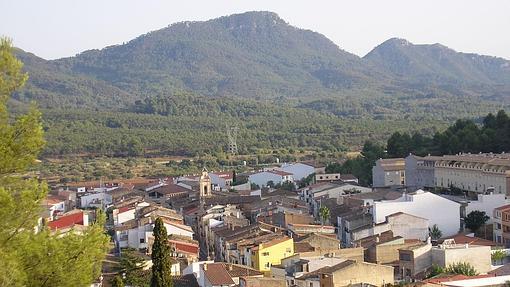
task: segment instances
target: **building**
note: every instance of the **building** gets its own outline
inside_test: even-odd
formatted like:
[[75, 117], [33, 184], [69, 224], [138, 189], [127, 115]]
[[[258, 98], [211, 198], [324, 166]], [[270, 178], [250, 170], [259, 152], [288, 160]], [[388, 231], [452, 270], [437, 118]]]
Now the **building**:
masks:
[[508, 204], [494, 209], [493, 214], [493, 240], [497, 243], [501, 244], [508, 248], [510, 245], [510, 204]]
[[491, 247], [489, 246], [474, 245], [468, 244], [456, 244], [454, 240], [450, 240], [444, 242], [437, 247], [433, 247], [431, 250], [432, 259], [432, 263], [442, 267], [446, 267], [453, 264], [463, 262], [468, 263], [474, 267], [478, 273], [484, 274], [492, 270], [491, 265]]
[[340, 173], [334, 173], [330, 174], [316, 174], [315, 177], [315, 182], [332, 181], [339, 181], [341, 176]]
[[219, 187], [221, 190], [226, 189], [233, 185], [233, 173], [231, 172], [212, 172], [214, 173], [209, 173], [211, 180], [212, 185], [215, 186]]
[[510, 195], [509, 191], [510, 177], [510, 155], [506, 154], [495, 154], [489, 153], [471, 154], [448, 155], [440, 157], [434, 157], [435, 161], [435, 183], [437, 187], [445, 188], [454, 187], [475, 193], [481, 193], [492, 192], [501, 194]]
[[124, 248], [128, 247], [138, 249], [148, 249], [150, 246], [149, 242], [153, 239], [153, 230], [155, 221], [157, 218], [161, 218], [169, 235], [180, 235], [191, 239], [194, 235], [193, 230], [188, 226], [183, 224], [182, 216], [176, 213], [175, 211], [158, 206], [150, 206], [143, 207], [136, 211], [135, 218], [124, 222], [114, 227], [115, 234], [114, 238], [117, 248]]
[[87, 212], [80, 210], [74, 210], [60, 215], [56, 218], [46, 224], [52, 232], [57, 232], [62, 234], [68, 232], [72, 230], [76, 233], [80, 233], [85, 230], [85, 229], [89, 224], [89, 216]]
[[[395, 213], [387, 216], [385, 221], [377, 224], [370, 224], [364, 225], [350, 230], [350, 224], [346, 224], [346, 229], [344, 232], [344, 242], [346, 246], [352, 246], [355, 242], [368, 237], [383, 233], [387, 231], [392, 231], [393, 235], [402, 237], [404, 239], [417, 239], [422, 241], [426, 241], [429, 235], [429, 223], [428, 219], [401, 212]], [[365, 221], [373, 221], [371, 217]]]
[[282, 279], [272, 278], [262, 277], [264, 278], [256, 277], [243, 277], [240, 279], [239, 286], [242, 287], [286, 287], [286, 281]]
[[277, 265], [281, 264], [281, 260], [285, 258], [294, 254], [294, 243], [293, 239], [285, 236], [279, 236], [266, 241], [257, 242], [248, 248], [247, 251], [251, 253], [251, 267], [256, 269], [265, 273], [269, 273], [272, 265]]
[[399, 257], [398, 274], [398, 278], [406, 281], [407, 282], [414, 280], [420, 280], [426, 277], [428, 271], [432, 265], [432, 257], [431, 253], [432, 245], [429, 241], [425, 243], [417, 244], [404, 247], [399, 249]]
[[405, 185], [405, 160], [402, 158], [395, 158], [391, 159], [380, 159], [376, 161], [375, 165], [372, 169], [373, 183], [373, 187], [382, 187], [401, 186]]
[[[199, 258], [199, 253], [200, 249], [199, 245], [197, 241], [192, 239], [187, 236], [185, 236], [174, 234], [170, 234], [168, 237], [168, 241], [172, 255], [171, 253], [172, 258], [182, 260], [184, 259], [188, 265], [194, 262], [197, 262]], [[148, 247], [150, 253], [153, 244], [152, 237]]]
[[278, 169], [281, 171], [292, 174], [295, 181], [300, 181], [304, 179], [315, 172], [315, 168], [314, 166], [303, 163], [294, 163], [292, 164], [282, 164], [282, 166]]
[[498, 194], [491, 193], [487, 194], [476, 194], [477, 200], [471, 200], [467, 201], [467, 204], [465, 208], [465, 214], [462, 214], [464, 217], [473, 211], [482, 211], [486, 213], [490, 218], [487, 223], [492, 223], [494, 219], [493, 214], [494, 209], [495, 209], [503, 204], [507, 203], [505, 194]]
[[435, 194], [421, 190], [411, 193], [406, 193], [396, 200], [386, 201], [374, 202], [372, 209], [373, 221], [376, 224], [386, 221], [386, 216], [400, 212], [424, 218], [429, 220], [429, 226], [437, 225], [442, 232], [444, 236], [450, 236], [458, 233], [460, 229], [460, 204]]
[[248, 177], [248, 181], [261, 187], [267, 186], [269, 182], [273, 184], [273, 185], [282, 184], [286, 182], [294, 182], [293, 174], [288, 172], [277, 170], [271, 170], [267, 171], [263, 171], [252, 174]]
[[375, 242], [373, 242], [366, 244], [365, 257], [365, 261], [373, 263], [386, 265], [394, 267], [396, 269], [398, 269], [399, 261], [399, 249], [400, 249], [419, 244], [422, 242], [418, 240], [406, 240], [400, 236], [396, 236], [382, 241], [377, 240], [378, 238], [377, 236]]
[[425, 157], [421, 157], [411, 154], [405, 158], [405, 182], [407, 187], [417, 189], [429, 189], [435, 187], [435, 162], [440, 157], [435, 157], [429, 156]]
[[356, 284], [368, 284], [372, 286], [383, 286], [394, 283], [394, 272], [393, 267], [363, 262], [359, 262], [352, 260], [347, 260], [333, 266], [319, 269], [320, 287], [333, 287], [352, 286]]

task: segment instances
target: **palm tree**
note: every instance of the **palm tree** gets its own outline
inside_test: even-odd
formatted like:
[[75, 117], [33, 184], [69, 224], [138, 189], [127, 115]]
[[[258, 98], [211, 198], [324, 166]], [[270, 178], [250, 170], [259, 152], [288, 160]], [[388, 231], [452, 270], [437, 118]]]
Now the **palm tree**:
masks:
[[429, 234], [432, 240], [437, 240], [441, 238], [442, 236], [442, 231], [438, 228], [437, 224], [435, 224], [431, 227], [433, 228], [429, 228]]
[[322, 225], [324, 225], [327, 220], [329, 220], [330, 216], [330, 211], [328, 207], [324, 206], [323, 206], [319, 209], [319, 213], [321, 220]]

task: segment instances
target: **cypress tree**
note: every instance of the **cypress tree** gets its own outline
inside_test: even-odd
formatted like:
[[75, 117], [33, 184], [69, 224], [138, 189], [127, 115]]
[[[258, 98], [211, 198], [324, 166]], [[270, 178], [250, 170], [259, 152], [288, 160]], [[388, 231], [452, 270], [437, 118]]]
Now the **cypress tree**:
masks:
[[152, 252], [151, 257], [153, 265], [152, 268], [152, 272], [151, 287], [172, 287], [171, 268], [172, 263], [170, 256], [170, 247], [168, 243], [168, 240], [166, 228], [163, 223], [162, 219], [158, 218], [155, 222], [155, 226], [153, 231], [154, 239], [154, 243], [152, 247]]

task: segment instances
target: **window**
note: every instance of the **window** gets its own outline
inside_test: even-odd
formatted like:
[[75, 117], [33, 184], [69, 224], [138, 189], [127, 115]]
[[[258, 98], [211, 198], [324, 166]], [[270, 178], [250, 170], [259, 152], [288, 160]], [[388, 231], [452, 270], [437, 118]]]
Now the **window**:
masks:
[[269, 252], [264, 252], [263, 251], [262, 256], [269, 256]]
[[139, 242], [142, 243], [140, 244], [145, 243], [145, 239], [144, 238], [140, 238], [142, 239], [139, 239]]
[[286, 248], [286, 252], [290, 252], [289, 253], [291, 252], [291, 248]]
[[265, 264], [265, 267], [268, 268], [270, 267], [270, 263], [269, 262]]
[[400, 253], [399, 258], [402, 261], [411, 261], [411, 255], [407, 253]]

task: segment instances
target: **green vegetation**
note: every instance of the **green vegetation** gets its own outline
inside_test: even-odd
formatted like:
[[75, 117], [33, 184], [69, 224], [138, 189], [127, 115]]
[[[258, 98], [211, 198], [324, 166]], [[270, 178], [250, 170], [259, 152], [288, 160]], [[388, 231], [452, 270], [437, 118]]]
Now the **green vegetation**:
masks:
[[122, 252], [120, 264], [121, 269], [120, 272], [124, 277], [123, 282], [131, 286], [146, 287], [150, 286], [151, 278], [151, 274], [149, 270], [144, 270], [146, 263], [145, 259], [139, 255], [137, 251], [132, 249], [123, 249]]
[[491, 218], [483, 211], [474, 210], [468, 214], [467, 215], [464, 219], [465, 227], [476, 233], [479, 229], [482, 226]]
[[478, 273], [474, 267], [468, 263], [466, 262], [459, 262], [450, 265], [446, 267], [445, 271], [446, 273], [455, 274], [459, 274], [469, 276], [474, 276], [478, 275]]
[[[105, 220], [103, 214], [97, 214], [96, 220], [81, 234], [70, 232], [64, 235], [52, 232], [38, 223], [40, 216], [42, 205], [47, 193], [47, 185], [36, 178], [30, 177], [26, 173], [36, 159], [44, 144], [42, 126], [39, 112], [34, 106], [25, 114], [12, 119], [7, 108], [7, 101], [15, 90], [23, 85], [27, 77], [21, 70], [22, 63], [13, 56], [10, 41], [0, 38], [0, 216], [2, 220], [0, 224], [0, 286], [84, 286], [89, 285], [100, 276], [101, 262], [105, 256], [109, 238], [104, 234], [103, 225]], [[41, 229], [34, 234], [34, 228]]]
[[507, 257], [507, 255], [505, 251], [501, 250], [496, 250], [491, 253], [491, 260], [493, 261], [493, 265], [502, 264], [503, 264], [503, 259]]
[[473, 153], [484, 152], [493, 152], [498, 153], [508, 151], [510, 144], [510, 119], [504, 110], [500, 110], [495, 116], [491, 112], [481, 121], [481, 126], [471, 120], [458, 120], [444, 131], [435, 133], [433, 137], [429, 137], [416, 133], [412, 136], [406, 133], [394, 133], [388, 141], [388, 157], [401, 157], [411, 153], [419, 155], [434, 154], [434, 155], [455, 154], [461, 152], [469, 152]]
[[329, 220], [330, 216], [330, 211], [328, 207], [326, 206], [322, 206], [319, 210], [320, 220], [321, 218], [321, 224], [324, 225]]
[[[261, 149], [291, 148], [331, 152], [358, 149], [367, 139], [379, 143], [385, 142], [389, 133], [414, 131], [429, 137], [458, 118], [476, 119], [485, 114], [510, 105], [506, 95], [510, 89], [510, 74], [503, 59], [459, 53], [439, 45], [403, 45], [401, 40], [391, 40], [381, 45], [363, 59], [341, 50], [323, 35], [293, 27], [271, 12], [251, 12], [201, 22], [183, 22], [139, 37], [125, 44], [84, 52], [74, 57], [48, 61], [22, 51], [17, 51], [31, 77], [25, 89], [15, 94], [14, 107], [35, 99], [42, 108], [47, 143], [44, 156], [74, 155], [131, 156], [218, 154], [224, 151], [226, 145], [225, 124], [235, 124], [241, 129], [238, 139], [241, 154], [255, 154]], [[462, 149], [463, 141], [459, 139], [453, 150]], [[451, 63], [451, 67], [445, 67], [444, 63]]]
[[371, 170], [377, 159], [386, 157], [386, 154], [384, 150], [383, 146], [367, 141], [364, 145], [361, 154], [355, 158], [346, 160], [344, 163], [335, 163], [331, 164], [326, 167], [326, 173], [331, 173], [352, 174], [358, 178], [360, 184], [364, 185], [368, 185], [372, 184], [372, 174]]
[[169, 246], [166, 228], [161, 218], [156, 218], [155, 225], [153, 231], [154, 238], [154, 242], [152, 248], [151, 258], [153, 263], [152, 270], [151, 287], [173, 287], [172, 281], [171, 270], [172, 266], [170, 245]]
[[120, 275], [115, 275], [117, 276], [114, 276], [111, 282], [111, 286], [114, 287], [123, 287], [125, 286], [123, 281], [122, 277], [118, 276]]
[[451, 264], [444, 268], [434, 264], [432, 268], [427, 277], [428, 278], [436, 277], [436, 276], [444, 274], [448, 274], [452, 275], [459, 274], [467, 276], [474, 276], [478, 275], [478, 273], [474, 267], [470, 264], [466, 262], [460, 262], [452, 264]]
[[442, 236], [442, 232], [437, 225], [438, 224], [434, 224], [431, 229], [430, 227], [429, 230], [429, 234], [432, 240], [437, 240], [441, 238]]
[[[349, 159], [342, 163], [332, 163], [326, 167], [326, 172], [331, 173], [339, 172], [342, 173], [351, 173], [358, 177], [361, 184], [368, 185], [372, 183], [372, 175], [371, 171], [376, 161], [380, 158], [390, 158], [405, 157], [411, 153], [420, 156], [424, 156], [428, 154], [437, 155], [442, 155], [455, 154], [461, 152], [469, 152], [473, 153], [486, 152], [497, 152], [495, 153], [507, 152], [510, 145], [510, 119], [504, 110], [500, 110], [495, 117], [491, 112], [481, 120], [480, 126], [473, 121], [464, 119], [458, 120], [452, 125], [442, 132], [437, 132], [432, 136], [424, 135], [416, 131], [411, 135], [407, 133], [396, 132], [391, 135], [387, 141], [386, 148], [371, 141], [366, 141], [360, 156], [352, 159]], [[449, 191], [454, 194], [464, 194], [465, 191], [452, 185]]]

